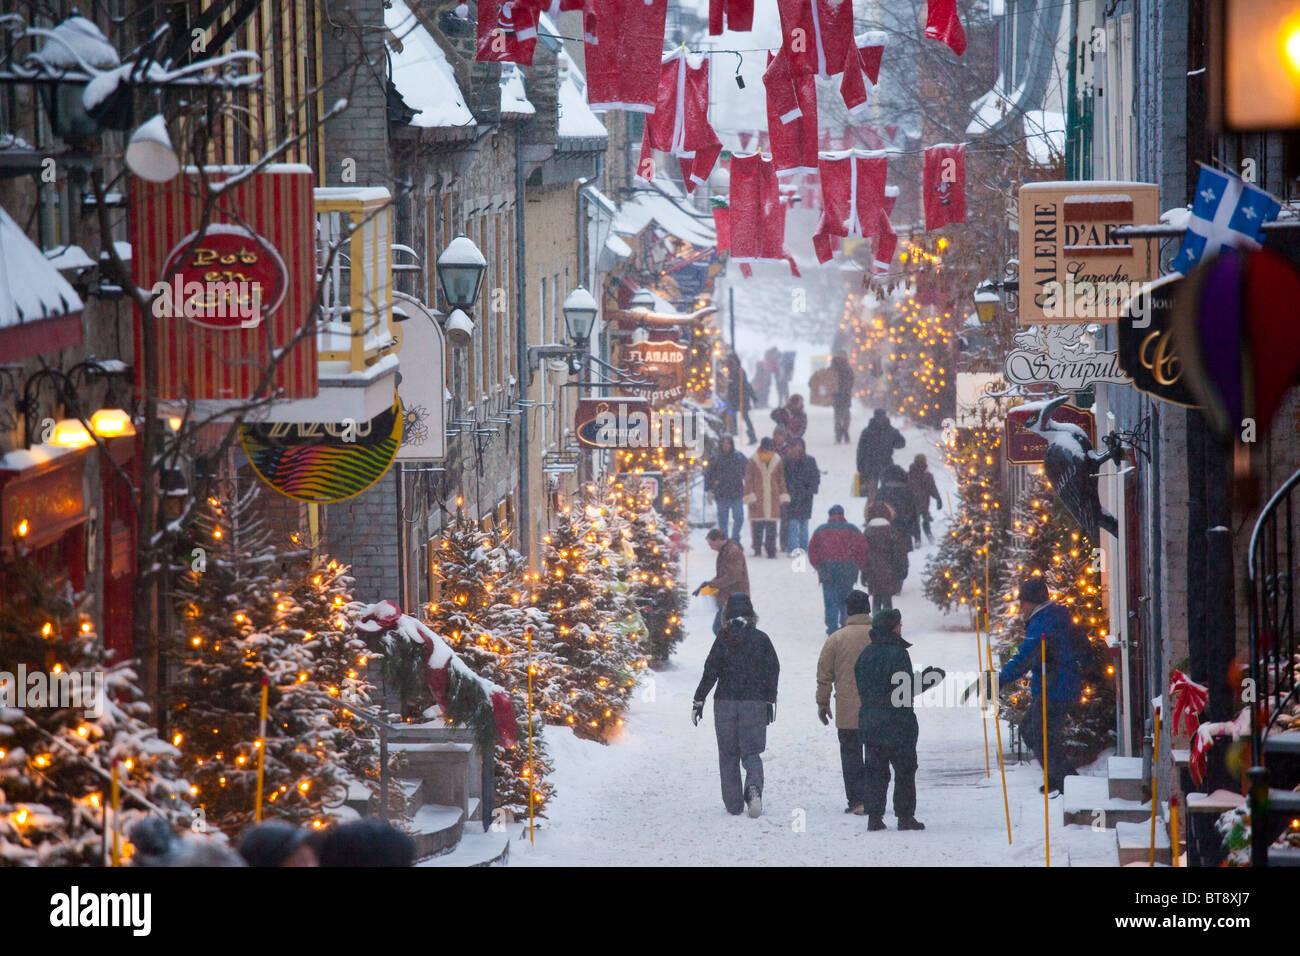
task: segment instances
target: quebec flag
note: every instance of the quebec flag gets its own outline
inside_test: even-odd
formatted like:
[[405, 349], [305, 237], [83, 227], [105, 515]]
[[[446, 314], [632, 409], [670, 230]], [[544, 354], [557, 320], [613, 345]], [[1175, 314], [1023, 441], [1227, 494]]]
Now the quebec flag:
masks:
[[1171, 264], [1173, 270], [1185, 274], [1205, 256], [1217, 253], [1221, 248], [1244, 245], [1248, 248], [1257, 248], [1263, 241], [1261, 225], [1276, 218], [1281, 204], [1266, 192], [1244, 182], [1234, 175], [1202, 166], [1190, 215], [1180, 251]]

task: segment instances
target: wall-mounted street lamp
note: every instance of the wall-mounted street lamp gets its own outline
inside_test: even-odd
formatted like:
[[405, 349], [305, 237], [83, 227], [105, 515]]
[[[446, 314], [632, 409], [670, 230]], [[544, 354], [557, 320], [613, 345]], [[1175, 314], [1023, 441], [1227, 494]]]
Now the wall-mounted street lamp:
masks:
[[124, 159], [127, 166], [136, 175], [150, 182], [160, 183], [172, 180], [180, 172], [180, 162], [168, 134], [163, 116], [158, 114], [140, 126], [133, 134], [126, 149]]
[[486, 268], [486, 260], [476, 245], [463, 234], [458, 234], [436, 260], [436, 271], [443, 294], [450, 311], [444, 324], [447, 340], [455, 348], [468, 347], [472, 341], [474, 326], [469, 314], [478, 300]]
[[653, 311], [655, 306], [654, 294], [647, 287], [640, 287], [633, 295], [629, 302], [629, 310], [638, 310]]
[[973, 298], [976, 312], [981, 323], [988, 324], [993, 320], [999, 301], [999, 297], [990, 280], [981, 283], [976, 287]]
[[550, 358], [560, 358], [568, 360], [570, 374], [578, 374], [590, 356], [589, 343], [598, 312], [598, 307], [593, 295], [580, 285], [569, 294], [564, 301], [562, 309], [570, 345], [550, 344], [529, 347], [527, 353], [530, 376], [537, 370], [542, 360]]

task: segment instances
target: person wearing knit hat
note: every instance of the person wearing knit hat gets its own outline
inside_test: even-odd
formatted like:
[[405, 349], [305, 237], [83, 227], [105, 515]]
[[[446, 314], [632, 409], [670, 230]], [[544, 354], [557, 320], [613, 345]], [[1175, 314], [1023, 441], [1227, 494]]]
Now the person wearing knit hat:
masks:
[[[865, 816], [866, 788], [865, 750], [858, 733], [860, 701], [858, 697], [854, 666], [863, 649], [869, 644], [872, 621], [869, 595], [864, 591], [852, 590], [845, 600], [847, 622], [827, 638], [819, 656], [816, 669], [816, 700], [820, 722], [825, 726], [834, 718], [839, 743], [842, 773], [847, 801], [845, 812]], [[835, 711], [832, 715], [832, 689], [834, 693]]]
[[[723, 804], [730, 814], [738, 815], [747, 807], [751, 818], [761, 815], [764, 771], [761, 755], [766, 745], [766, 727], [775, 720], [779, 662], [769, 636], [756, 628], [757, 618], [748, 595], [737, 593], [730, 596], [723, 611], [723, 624], [706, 658], [703, 675], [694, 695], [692, 706], [692, 724], [698, 726], [707, 696], [716, 683], [714, 713]], [[745, 775], [742, 787], [741, 769]]]
[[911, 645], [901, 637], [901, 613], [889, 607], [873, 614], [869, 645], [864, 648], [855, 664], [854, 671], [860, 702], [858, 731], [865, 753], [865, 777], [864, 800], [869, 830], [882, 830], [891, 766], [894, 774], [893, 806], [900, 830], [925, 830], [924, 825], [915, 818], [918, 723], [913, 708], [913, 695], [936, 685], [946, 676], [940, 668], [928, 667], [918, 674], [914, 673], [908, 649]]
[[[998, 675], [999, 685], [1006, 685], [1028, 673], [1031, 677], [1031, 703], [1020, 723], [1021, 733], [1042, 766], [1046, 756], [1048, 791], [1063, 791], [1065, 777], [1076, 773], [1065, 750], [1064, 731], [1071, 709], [1079, 701], [1082, 689], [1082, 674], [1089, 652], [1086, 633], [1074, 622], [1068, 609], [1050, 600], [1046, 579], [1036, 572], [1022, 580], [1018, 593], [1019, 614], [1025, 623], [1025, 636], [1012, 659], [1005, 664]], [[1046, 729], [1043, 725], [1044, 696], [1046, 700]], [[1043, 684], [1044, 667], [1046, 671], [1046, 688]]]
[[827, 522], [818, 527], [809, 540], [808, 553], [809, 562], [816, 572], [823, 592], [826, 633], [829, 635], [845, 625], [847, 618], [845, 601], [854, 587], [866, 559], [866, 540], [859, 529], [846, 521], [843, 507], [837, 504], [829, 509]]
[[283, 820], [272, 820], [254, 826], [245, 831], [237, 849], [249, 867], [317, 867], [319, 863], [312, 846], [308, 841], [312, 834]]

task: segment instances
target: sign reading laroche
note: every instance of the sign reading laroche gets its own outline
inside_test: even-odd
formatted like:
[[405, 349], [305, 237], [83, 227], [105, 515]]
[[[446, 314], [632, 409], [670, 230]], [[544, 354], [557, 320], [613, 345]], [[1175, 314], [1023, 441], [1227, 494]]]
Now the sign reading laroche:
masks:
[[257, 423], [241, 425], [241, 442], [249, 460], [258, 476], [278, 492], [292, 498], [313, 503], [333, 503], [356, 496], [375, 484], [391, 467], [402, 441], [404, 416], [401, 401], [395, 397], [394, 406], [365, 422]]
[[1020, 325], [1098, 323], [1116, 323], [1122, 317], [1126, 303], [1157, 269], [1152, 241], [1116, 238], [1113, 231], [1124, 226], [1155, 224], [1158, 216], [1158, 186], [1151, 184], [1120, 182], [1046, 182], [1022, 184], [1019, 195], [1019, 319]]
[[[1035, 464], [1043, 462], [1047, 445], [1047, 439], [1026, 427], [1026, 422], [1033, 411], [1016, 407], [1008, 412], [1005, 427], [1005, 444], [1007, 461], [1014, 464]], [[1076, 425], [1086, 431], [1092, 445], [1096, 447], [1096, 433], [1094, 417], [1091, 412], [1066, 404], [1058, 408], [1051, 417], [1053, 421]]]
[[1174, 348], [1170, 319], [1174, 302], [1184, 281], [1183, 277], [1175, 274], [1149, 284], [1133, 298], [1128, 316], [1118, 325], [1119, 363], [1132, 379], [1134, 386], [1140, 390], [1165, 401], [1190, 407], [1199, 407], [1198, 402], [1183, 382], [1183, 365]]
[[[286, 398], [314, 398], [317, 394], [316, 335], [305, 333], [316, 292], [312, 172], [306, 165], [271, 165], [224, 191], [205, 222], [198, 171], [191, 169], [167, 183], [155, 184], [131, 176], [129, 195], [133, 278], [140, 287], [152, 293], [152, 322], [158, 359], [158, 397], [165, 399], [245, 399], [252, 395], [278, 354], [283, 353], [269, 386]], [[137, 315], [134, 327], [136, 368], [143, 368], [143, 318]], [[206, 171], [211, 182], [219, 183], [242, 171], [242, 167], [215, 167]]]
[[628, 344], [624, 350], [624, 363], [635, 367], [637, 376], [654, 382], [655, 387], [648, 397], [652, 405], [657, 408], [679, 401], [686, 396], [689, 347], [670, 341], [653, 340]]

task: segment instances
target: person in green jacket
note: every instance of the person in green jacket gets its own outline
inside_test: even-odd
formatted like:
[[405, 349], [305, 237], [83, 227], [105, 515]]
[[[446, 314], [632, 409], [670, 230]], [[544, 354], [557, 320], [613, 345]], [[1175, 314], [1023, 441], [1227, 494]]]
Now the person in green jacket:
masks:
[[924, 830], [924, 824], [915, 819], [918, 723], [913, 708], [913, 694], [938, 684], [945, 674], [940, 668], [928, 667], [920, 674], [914, 674], [908, 648], [910, 644], [901, 637], [901, 613], [898, 609], [886, 608], [875, 613], [872, 618], [871, 643], [864, 648], [855, 665], [855, 675], [860, 702], [858, 731], [865, 751], [866, 776], [865, 799], [869, 830], [885, 830], [884, 816], [891, 766], [895, 777], [893, 806], [900, 830]]

